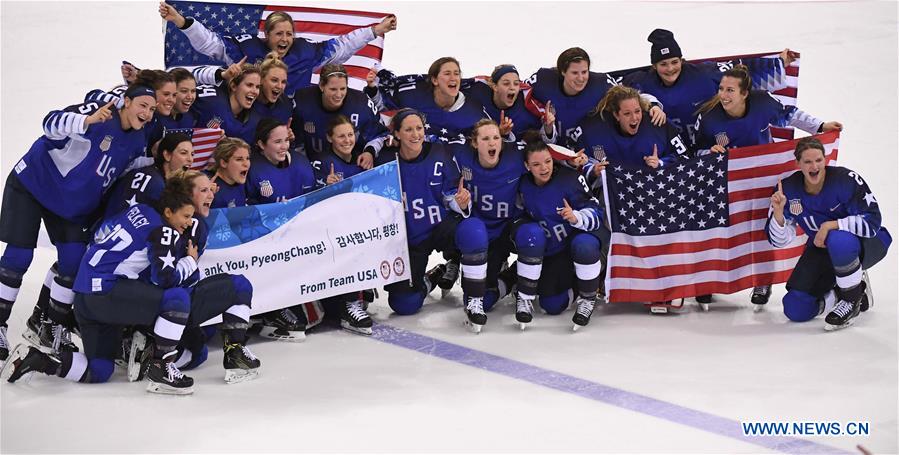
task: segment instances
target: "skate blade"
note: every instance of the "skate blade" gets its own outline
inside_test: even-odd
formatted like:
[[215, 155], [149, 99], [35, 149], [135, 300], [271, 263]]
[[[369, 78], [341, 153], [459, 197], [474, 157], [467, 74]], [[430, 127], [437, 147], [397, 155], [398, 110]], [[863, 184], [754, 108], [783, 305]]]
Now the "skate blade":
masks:
[[465, 319], [464, 324], [472, 333], [479, 334], [483, 328], [483, 325], [479, 325]]
[[519, 327], [521, 331], [527, 330], [526, 329], [529, 324], [530, 323], [527, 323], [519, 322]]
[[850, 320], [845, 323], [846, 324], [839, 325], [825, 324], [825, 331], [831, 332], [836, 331], [838, 331], [849, 327], [853, 325], [855, 321], [854, 319], [850, 319]]
[[[3, 363], [2, 368], [0, 368], [0, 382], [8, 382], [14, 371], [14, 359], [19, 358], [24, 358], [27, 354], [29, 349], [29, 345], [20, 343], [9, 354], [7, 358]], [[27, 373], [23, 377], [31, 374], [32, 373]]]
[[234, 384], [238, 383], [252, 380], [256, 379], [259, 375], [258, 369], [245, 370], [243, 369], [226, 369], [226, 373], [224, 379], [227, 384]]
[[341, 320], [341, 328], [349, 332], [361, 335], [368, 336], [372, 335], [373, 332], [371, 327], [355, 327], [343, 320]]
[[452, 289], [453, 288], [442, 288], [441, 286], [440, 290], [441, 298], [443, 298], [447, 297], [450, 293]]
[[292, 342], [303, 342], [306, 338], [305, 332], [299, 331], [293, 331], [285, 333], [277, 333], [275, 329], [268, 328], [264, 328], [259, 332], [259, 336], [279, 341]]
[[573, 324], [572, 329], [573, 332], [577, 332], [582, 326], [581, 326], [577, 324]]
[[193, 386], [185, 388], [176, 388], [163, 384], [152, 382], [150, 382], [147, 387], [147, 392], [152, 393], [168, 395], [189, 395], [193, 393]]
[[765, 307], [765, 305], [763, 304], [753, 304], [753, 311], [757, 313], [760, 312], [764, 311]]
[[667, 306], [651, 306], [649, 307], [651, 314], [666, 314], [669, 312]]
[[41, 350], [41, 351], [50, 354], [46, 351], [51, 348], [42, 345], [40, 340], [40, 336], [29, 327], [26, 326], [25, 330], [23, 331], [22, 336], [25, 340], [35, 347]]
[[132, 336], [132, 343], [130, 347], [129, 356], [127, 360], [127, 375], [129, 382], [135, 382], [142, 379], [141, 364], [138, 358], [140, 354], [139, 350], [142, 345], [146, 350], [147, 346], [147, 337], [142, 333], [136, 330]]
[[705, 312], [708, 312], [710, 309], [710, 304], [704, 303], [699, 303], [700, 308]]

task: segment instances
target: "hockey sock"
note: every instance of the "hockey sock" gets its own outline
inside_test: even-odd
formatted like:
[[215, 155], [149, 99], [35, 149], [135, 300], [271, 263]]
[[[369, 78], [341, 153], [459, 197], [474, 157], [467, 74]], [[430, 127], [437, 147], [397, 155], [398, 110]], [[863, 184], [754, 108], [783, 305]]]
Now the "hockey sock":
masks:
[[162, 358], [166, 355], [173, 352], [182, 336], [189, 316], [190, 306], [189, 294], [185, 289], [177, 287], [168, 289], [164, 292], [161, 308], [162, 312], [157, 318], [153, 328], [153, 332], [157, 348], [154, 352], [154, 358]]
[[518, 294], [524, 298], [533, 299], [537, 294], [539, 280], [542, 270], [542, 266], [546, 243], [546, 237], [541, 227], [535, 223], [528, 223], [520, 226], [515, 234], [515, 241], [518, 252], [518, 257], [516, 265], [518, 276]]
[[591, 299], [595, 298], [599, 284], [599, 277], [601, 269], [600, 256], [600, 242], [598, 238], [588, 234], [579, 234], [571, 241], [571, 252], [578, 283], [578, 292], [581, 297]]

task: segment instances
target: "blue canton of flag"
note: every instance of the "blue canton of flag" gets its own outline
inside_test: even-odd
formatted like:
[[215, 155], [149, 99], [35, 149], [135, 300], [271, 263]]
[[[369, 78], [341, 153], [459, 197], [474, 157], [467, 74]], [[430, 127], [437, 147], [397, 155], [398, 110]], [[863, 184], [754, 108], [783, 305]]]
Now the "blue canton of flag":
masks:
[[[260, 19], [265, 9], [265, 5], [225, 4], [179, 1], [168, 2], [173, 6], [185, 17], [193, 17], [204, 25], [210, 30], [225, 36], [239, 36], [245, 34], [258, 36]], [[173, 23], [168, 22], [166, 26], [164, 58], [166, 67], [176, 66], [219, 65], [223, 63], [200, 53], [193, 49], [185, 34], [179, 31]]]
[[722, 154], [712, 154], [680, 162], [675, 166], [640, 169], [625, 169], [620, 166], [606, 168], [612, 231], [635, 235], [652, 235], [682, 231], [695, 231], [728, 226], [727, 158]]

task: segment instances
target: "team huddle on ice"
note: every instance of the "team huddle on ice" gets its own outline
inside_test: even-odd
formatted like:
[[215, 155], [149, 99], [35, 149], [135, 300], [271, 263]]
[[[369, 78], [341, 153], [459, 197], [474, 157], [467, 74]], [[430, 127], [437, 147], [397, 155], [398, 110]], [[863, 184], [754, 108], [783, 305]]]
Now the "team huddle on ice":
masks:
[[[461, 280], [466, 326], [479, 333], [497, 302], [510, 294], [515, 300], [515, 317], [522, 330], [532, 321], [535, 305], [548, 315], [558, 315], [573, 306], [573, 330], [587, 325], [597, 304], [606, 303], [602, 286], [610, 234], [604, 213], [602, 175], [607, 166], [653, 172], [696, 157], [771, 142], [770, 126], [792, 126], [812, 134], [842, 129], [840, 122], [820, 120], [753, 87], [753, 73], [783, 76], [793, 57], [788, 49], [777, 58], [747, 58], [726, 67], [686, 62], [672, 32], [656, 29], [649, 34], [651, 68], [628, 74], [622, 82], [590, 70], [590, 56], [578, 46], [561, 52], [554, 68], [541, 68], [523, 83], [515, 65], [498, 65], [487, 80], [462, 78], [459, 62], [450, 56], [437, 59], [425, 74], [401, 76], [372, 69], [363, 92], [348, 88], [349, 75], [342, 63], [370, 41], [396, 28], [395, 16], [320, 43], [295, 38], [293, 18], [279, 11], [265, 19], [264, 36], [221, 36], [162, 2], [158, 13], [181, 31], [196, 51], [221, 61], [221, 66], [142, 71], [127, 63], [121, 69], [127, 84], [110, 91], [91, 90], [81, 104], [50, 112], [43, 120], [43, 131], [6, 179], [0, 218], [0, 241], [7, 243], [0, 262], [0, 378], [12, 382], [34, 371], [82, 382], [107, 382], [119, 363], [131, 381], [147, 379], [149, 392], [191, 394], [194, 380], [182, 373], [205, 362], [209, 337], [221, 333], [227, 383], [256, 378], [261, 363], [247, 347], [249, 329], [255, 325], [262, 337], [299, 342], [311, 324], [308, 302], [251, 317], [253, 286], [243, 275], [223, 273], [202, 277], [197, 264], [206, 247], [210, 209], [287, 201], [390, 161], [399, 161], [411, 278], [385, 286], [391, 310], [400, 315], [416, 314], [435, 287], [447, 291]], [[810, 239], [787, 284], [783, 310], [791, 321], [807, 321], [824, 314], [827, 330], [847, 327], [874, 303], [865, 271], [884, 257], [893, 239], [882, 225], [878, 202], [858, 173], [826, 163], [824, 144], [810, 136], [795, 146], [798, 169], [771, 189], [767, 238], [776, 248], [790, 244], [800, 226]], [[10, 349], [6, 323], [33, 255], [42, 221], [58, 253], [22, 335], [29, 342]], [[366, 309], [377, 293], [371, 290], [330, 297], [316, 303], [350, 332], [372, 334], [372, 319]], [[207, 160], [195, 157], [190, 130], [217, 127], [225, 133]], [[760, 310], [771, 295], [771, 285], [753, 288], [752, 303]], [[427, 269], [433, 251], [441, 251], [446, 262]], [[672, 302], [646, 302], [653, 312], [664, 312]], [[698, 295], [695, 300], [708, 309], [711, 295]], [[199, 325], [217, 316], [222, 322], [208, 328]], [[71, 332], [81, 337], [81, 349], [72, 342]]]

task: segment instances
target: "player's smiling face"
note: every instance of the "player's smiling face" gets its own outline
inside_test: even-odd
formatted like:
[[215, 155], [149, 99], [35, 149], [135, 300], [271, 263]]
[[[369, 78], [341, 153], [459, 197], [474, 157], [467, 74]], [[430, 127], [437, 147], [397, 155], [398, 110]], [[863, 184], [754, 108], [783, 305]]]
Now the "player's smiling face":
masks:
[[176, 230], [179, 234], [183, 234], [185, 230], [189, 229], [192, 224], [192, 218], [195, 212], [195, 207], [191, 204], [187, 204], [174, 211], [169, 208], [164, 208], [162, 215], [167, 224]]
[[332, 77], [328, 78], [327, 83], [319, 88], [322, 90], [322, 101], [325, 108], [329, 110], [337, 110], [342, 106], [346, 97], [348, 86], [346, 77]]
[[133, 99], [126, 98], [120, 114], [123, 128], [139, 130], [148, 122], [153, 119], [152, 118], [156, 108], [156, 98], [148, 95], [137, 96]]
[[461, 83], [461, 71], [458, 65], [452, 61], [442, 64], [436, 77], [431, 78], [431, 81], [434, 86], [436, 91], [440, 92], [443, 96], [455, 98], [458, 95]]
[[740, 82], [739, 79], [729, 76], [723, 76], [719, 85], [718, 93], [722, 106], [727, 113], [733, 115], [742, 115], [745, 108], [748, 92], [742, 91], [739, 86]]
[[578, 60], [569, 64], [568, 68], [562, 73], [563, 79], [563, 90], [568, 95], [576, 95], [586, 88], [587, 83], [589, 79], [589, 63], [585, 60]]
[[245, 74], [241, 80], [233, 89], [231, 93], [232, 98], [236, 101], [238, 106], [242, 109], [250, 109], [253, 103], [260, 93], [260, 75], [257, 73], [253, 73], [249, 74]]
[[214, 194], [211, 181], [204, 173], [192, 179], [193, 187], [191, 196], [195, 210], [195, 214], [206, 218], [209, 214], [210, 208], [214, 198]]
[[196, 80], [188, 78], [178, 83], [176, 87], [175, 102], [175, 110], [181, 114], [188, 112], [190, 108], [196, 99]]
[[191, 141], [185, 141], [178, 144], [173, 151], [162, 151], [165, 160], [164, 169], [166, 175], [180, 169], [186, 169], [190, 167], [193, 161], [193, 147]]
[[826, 171], [826, 161], [823, 150], [815, 148], [809, 148], [803, 151], [798, 162], [800, 169], [803, 174], [806, 186], [816, 186], [822, 184], [824, 180]]
[[287, 157], [289, 147], [288, 130], [286, 126], [282, 125], [271, 130], [268, 138], [265, 142], [257, 141], [258, 145], [262, 150], [263, 155], [273, 164], [277, 164], [285, 160]]
[[682, 69], [682, 57], [673, 57], [667, 59], [661, 60], [656, 63], [653, 66], [660, 78], [666, 86], [671, 86], [677, 81]]
[[534, 178], [535, 182], [539, 187], [545, 184], [551, 179], [553, 170], [553, 159], [548, 149], [544, 149], [536, 152], [530, 153], [527, 158], [526, 165], [527, 168]]
[[235, 150], [230, 159], [221, 161], [217, 175], [220, 175], [228, 184], [245, 184], [249, 168], [251, 164], [249, 156], [249, 149], [240, 147]]
[[477, 150], [479, 163], [485, 168], [492, 168], [496, 166], [499, 161], [502, 145], [501, 137], [497, 125], [489, 124], [479, 128], [474, 139], [474, 146]]
[[167, 116], [171, 115], [175, 105], [176, 99], [176, 84], [173, 82], [166, 82], [161, 87], [156, 90], [157, 112], [162, 115]]
[[269, 70], [262, 80], [262, 93], [267, 103], [273, 103], [284, 93], [287, 83], [287, 72], [282, 68], [274, 67]]
[[632, 98], [628, 98], [620, 102], [618, 112], [613, 112], [614, 117], [618, 123], [621, 130], [625, 133], [632, 136], [638, 132], [641, 120], [642, 120], [642, 110], [638, 99]]
[[349, 157], [356, 143], [356, 138], [354, 129], [351, 124], [344, 123], [334, 127], [327, 137], [328, 141], [332, 144], [333, 151], [343, 158]]
[[275, 25], [271, 31], [266, 34], [265, 41], [269, 48], [277, 53], [282, 58], [286, 55], [293, 43], [294, 39], [294, 31], [291, 23], [287, 21], [282, 21]]
[[424, 126], [421, 119], [418, 115], [407, 115], [403, 120], [395, 135], [400, 144], [400, 150], [407, 157], [413, 158], [418, 156], [422, 149], [425, 135], [424, 130]]
[[501, 108], [508, 108], [513, 105], [520, 91], [521, 80], [518, 74], [511, 72], [502, 76], [494, 86], [494, 103]]

